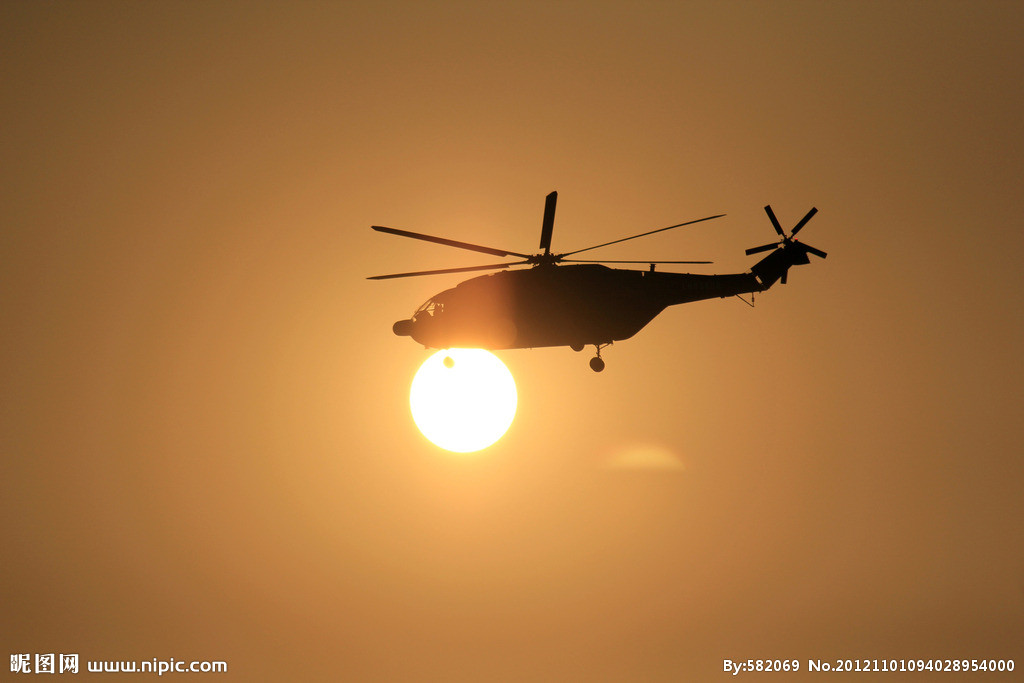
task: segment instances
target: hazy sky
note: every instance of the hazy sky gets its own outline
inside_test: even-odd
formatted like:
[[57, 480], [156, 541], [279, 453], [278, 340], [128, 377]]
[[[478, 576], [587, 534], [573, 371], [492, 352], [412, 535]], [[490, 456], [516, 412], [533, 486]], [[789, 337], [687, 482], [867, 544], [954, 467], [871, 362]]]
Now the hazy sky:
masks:
[[[2, 537], [0, 642], [8, 653], [75, 652], [85, 659], [225, 660], [242, 680], [486, 681], [721, 681], [724, 659], [1014, 658], [1024, 669], [1023, 324], [1021, 309], [1024, 8], [1019, 2], [540, 2], [508, 3], [7, 2], [0, 5], [0, 311], [3, 317], [0, 419]], [[721, 212], [728, 217], [593, 253], [611, 258], [714, 259], [693, 272], [743, 272], [757, 259], [742, 252], [775, 236], [761, 207], [770, 202], [787, 228], [814, 205], [820, 210], [800, 236], [827, 253], [748, 306], [732, 298], [672, 307], [634, 338], [607, 348], [601, 375], [568, 348], [500, 352], [519, 384], [519, 414], [504, 440], [476, 456], [449, 455], [423, 439], [408, 414], [408, 385], [427, 352], [389, 329], [431, 295], [458, 283], [459, 275], [371, 283], [366, 275], [487, 263], [489, 258], [370, 231], [377, 223], [525, 252], [536, 249], [546, 193], [560, 192], [553, 247], [562, 251]], [[614, 466], [647, 459], [670, 467]]]

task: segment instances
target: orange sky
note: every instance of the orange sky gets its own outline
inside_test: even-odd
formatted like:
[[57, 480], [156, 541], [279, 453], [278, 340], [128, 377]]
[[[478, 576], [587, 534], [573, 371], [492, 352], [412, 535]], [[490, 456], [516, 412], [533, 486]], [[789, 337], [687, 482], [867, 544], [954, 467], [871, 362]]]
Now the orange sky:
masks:
[[[725, 658], [974, 658], [1024, 658], [1024, 526], [1020, 278], [1024, 10], [1019, 3], [545, 3], [3, 3], [0, 7], [0, 216], [2, 521], [0, 642], [8, 653], [76, 652], [84, 659], [224, 659], [239, 680], [638, 681], [722, 680]], [[459, 276], [370, 283], [366, 275], [487, 263], [488, 258], [369, 231], [377, 223], [526, 252], [536, 249], [546, 193], [560, 192], [553, 247], [560, 252], [718, 212], [728, 217], [600, 251], [607, 258], [715, 259], [692, 272], [743, 272], [757, 259], [742, 252], [774, 237], [762, 207], [770, 202], [788, 228], [813, 205], [821, 210], [800, 237], [830, 253], [758, 298], [754, 311], [732, 299], [669, 309], [633, 339], [604, 350], [609, 369], [598, 376], [569, 348], [501, 352], [519, 385], [519, 415], [504, 440], [477, 456], [453, 456], [425, 442], [408, 415], [408, 384], [427, 353], [389, 328]], [[622, 467], [642, 450], [675, 467]]]

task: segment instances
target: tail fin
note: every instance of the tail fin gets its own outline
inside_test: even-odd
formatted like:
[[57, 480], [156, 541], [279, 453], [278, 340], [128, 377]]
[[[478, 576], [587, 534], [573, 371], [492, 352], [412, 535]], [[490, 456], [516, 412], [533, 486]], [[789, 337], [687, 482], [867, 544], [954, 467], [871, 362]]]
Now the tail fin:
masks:
[[754, 265], [751, 269], [761, 287], [767, 289], [780, 279], [782, 284], [786, 284], [789, 267], [797, 265], [804, 265], [810, 262], [806, 251], [800, 243], [791, 242], [781, 245], [766, 257]]

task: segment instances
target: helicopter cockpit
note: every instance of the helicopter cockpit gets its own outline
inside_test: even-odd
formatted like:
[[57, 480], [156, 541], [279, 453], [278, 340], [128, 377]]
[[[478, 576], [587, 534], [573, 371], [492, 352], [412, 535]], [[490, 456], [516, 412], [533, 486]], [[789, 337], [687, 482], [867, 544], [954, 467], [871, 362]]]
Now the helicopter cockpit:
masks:
[[444, 303], [437, 301], [436, 297], [428, 300], [417, 309], [411, 317], [414, 321], [425, 315], [431, 317], [439, 316], [443, 313], [444, 307]]
[[428, 300], [417, 309], [409, 319], [396, 321], [393, 326], [393, 333], [399, 336], [413, 336], [414, 330], [418, 328], [423, 334], [428, 329], [434, 328], [434, 323], [429, 321], [435, 321], [444, 312], [444, 303], [439, 300], [440, 296], [435, 296]]

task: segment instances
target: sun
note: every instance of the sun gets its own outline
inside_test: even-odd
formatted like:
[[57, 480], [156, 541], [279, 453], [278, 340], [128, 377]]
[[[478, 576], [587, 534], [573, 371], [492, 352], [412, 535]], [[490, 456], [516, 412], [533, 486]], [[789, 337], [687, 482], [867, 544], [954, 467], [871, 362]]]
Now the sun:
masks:
[[501, 360], [486, 350], [453, 348], [436, 352], [424, 362], [413, 379], [410, 394], [410, 406], [415, 423], [426, 438], [443, 449], [461, 453], [474, 452], [490, 446], [503, 436], [512, 423], [517, 408], [517, 392], [513, 377]]

